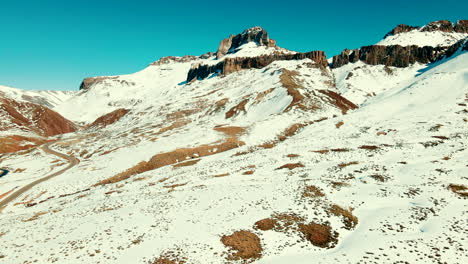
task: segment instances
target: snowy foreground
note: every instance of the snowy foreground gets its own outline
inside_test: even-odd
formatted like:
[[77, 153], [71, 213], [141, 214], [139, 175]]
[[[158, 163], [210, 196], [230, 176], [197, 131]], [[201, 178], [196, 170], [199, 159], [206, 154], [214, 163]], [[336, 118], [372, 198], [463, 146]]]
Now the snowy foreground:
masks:
[[[188, 84], [184, 82], [192, 62], [177, 62], [151, 66], [141, 72], [105, 81], [68, 99], [53, 109], [79, 124], [89, 124], [99, 117], [120, 108], [132, 110], [115, 123], [104, 127], [91, 127], [57, 137], [51, 149], [80, 159], [80, 163], [62, 174], [34, 187], [0, 212], [0, 263], [7, 263], [279, 263], [468, 263], [467, 218], [466, 190], [461, 187], [468, 181], [468, 53], [459, 51], [452, 57], [430, 65], [415, 64], [407, 68], [394, 68], [389, 72], [378, 66], [353, 63], [334, 70], [315, 68], [308, 59], [295, 61], [276, 61], [263, 69], [252, 69], [236, 72], [221, 78], [215, 76]], [[16, 172], [0, 179], [0, 196], [67, 166], [67, 161], [37, 149], [15, 153], [0, 157], [1, 166]], [[114, 177], [159, 154], [172, 153], [177, 149], [185, 151], [187, 157], [124, 178]], [[329, 89], [331, 84], [346, 98], [359, 105], [358, 109], [343, 112], [318, 93], [318, 89]], [[285, 88], [285, 73], [294, 72], [292, 80], [310, 100], [304, 103], [307, 111], [290, 107], [293, 99]], [[305, 231], [313, 223], [331, 228], [330, 241], [318, 242]], [[260, 240], [250, 237], [242, 247], [229, 246], [225, 237], [242, 230], [253, 233]], [[263, 218], [275, 222], [272, 228], [261, 228], [255, 223]], [[227, 119], [227, 112], [233, 109], [234, 115]], [[231, 147], [224, 148], [226, 142], [235, 142]], [[207, 155], [201, 154], [204, 147], [209, 149]]]

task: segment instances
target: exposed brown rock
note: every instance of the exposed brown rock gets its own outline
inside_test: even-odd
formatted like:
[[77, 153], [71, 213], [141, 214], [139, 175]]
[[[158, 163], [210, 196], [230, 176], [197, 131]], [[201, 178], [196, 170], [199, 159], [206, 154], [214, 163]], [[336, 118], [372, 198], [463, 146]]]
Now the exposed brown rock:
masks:
[[276, 42], [270, 39], [267, 32], [263, 28], [259, 27], [254, 27], [244, 31], [240, 34], [236, 35], [231, 35], [227, 38], [222, 40], [220, 44], [216, 53], [216, 58], [220, 59], [231, 51], [233, 51], [238, 48], [244, 44], [251, 42], [255, 42], [258, 46], [276, 47]]
[[98, 118], [92, 123], [91, 123], [90, 127], [105, 127], [114, 123], [121, 119], [121, 118], [129, 112], [129, 111], [130, 110], [121, 108], [113, 111]]
[[468, 20], [458, 20], [455, 25], [454, 30], [455, 32], [460, 33], [468, 33]]
[[264, 68], [273, 62], [279, 60], [300, 60], [308, 58], [312, 60], [320, 67], [327, 67], [328, 63], [327, 59], [323, 51], [310, 51], [312, 52], [289, 54], [279, 54], [265, 55], [254, 57], [244, 57], [228, 58], [214, 65], [206, 65], [204, 64], [194, 65], [190, 70], [187, 77], [187, 83], [195, 79], [202, 79], [206, 78], [212, 74], [217, 73], [226, 75], [240, 70], [253, 68], [258, 69]]
[[417, 29], [421, 28], [416, 26], [411, 26], [403, 24], [401, 24], [397, 26], [396, 27], [386, 34], [384, 38], [388, 37], [389, 36], [396, 35], [396, 34], [409, 32], [416, 29]]
[[255, 234], [249, 231], [241, 230], [242, 231], [237, 231], [230, 235], [226, 235], [221, 238], [221, 242], [226, 246], [230, 248], [235, 251], [227, 259], [234, 260], [240, 260], [257, 259], [261, 257], [262, 247], [260, 242], [260, 238]]
[[374, 45], [372, 46], [365, 46], [358, 50], [349, 51], [345, 50], [339, 55], [334, 56], [333, 59], [332, 68], [337, 68], [347, 64], [355, 62], [359, 60], [371, 65], [381, 65], [399, 67], [406, 67], [417, 62], [425, 64], [435, 62], [444, 53], [447, 48], [426, 46], [425, 47], [411, 46], [389, 45], [390, 46]]
[[94, 85], [105, 80], [116, 79], [118, 78], [118, 76], [114, 76], [110, 77], [106, 76], [101, 76], [103, 77], [93, 77], [85, 78], [82, 82], [80, 86], [79, 90], [87, 90]]
[[421, 28], [421, 31], [424, 32], [442, 31], [443, 32], [454, 32], [454, 28], [452, 23], [449, 21], [445, 20], [441, 20], [439, 21], [435, 21], [428, 24]]

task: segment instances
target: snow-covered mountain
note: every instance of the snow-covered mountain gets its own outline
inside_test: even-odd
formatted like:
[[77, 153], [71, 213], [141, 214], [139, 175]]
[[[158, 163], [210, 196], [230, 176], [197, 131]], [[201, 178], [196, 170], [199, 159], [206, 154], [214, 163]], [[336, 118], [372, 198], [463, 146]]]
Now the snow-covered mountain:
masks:
[[[465, 244], [467, 187], [468, 57], [467, 20], [454, 23], [437, 21], [422, 27], [397, 26], [379, 44], [344, 51], [329, 62], [323, 51], [295, 52], [279, 47], [263, 28], [255, 27], [222, 40], [217, 51], [198, 56], [164, 57], [139, 72], [127, 75], [92, 77], [84, 80], [79, 91], [65, 101], [51, 103], [53, 110], [77, 130], [51, 137], [42, 134], [45, 145], [0, 156], [0, 167], [10, 172], [0, 179], [0, 258], [3, 263], [145, 263], [168, 264], [193, 263], [311, 263], [387, 263], [464, 263], [468, 261]], [[17, 136], [17, 130], [8, 127], [4, 124], [3, 138]], [[443, 40], [426, 33], [443, 34]], [[25, 100], [22, 95], [8, 100]]]

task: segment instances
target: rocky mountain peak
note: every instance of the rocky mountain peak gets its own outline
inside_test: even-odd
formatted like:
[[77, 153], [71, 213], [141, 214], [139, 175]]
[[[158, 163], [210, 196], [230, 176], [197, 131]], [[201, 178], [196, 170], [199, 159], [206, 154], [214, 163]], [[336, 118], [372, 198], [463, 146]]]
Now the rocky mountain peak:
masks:
[[403, 33], [410, 32], [410, 31], [419, 29], [421, 27], [407, 25], [405, 24], [399, 24], [384, 36], [384, 38], [398, 34]]
[[454, 32], [454, 28], [453, 23], [447, 20], [440, 20], [438, 21], [430, 22], [430, 23], [422, 27], [421, 30], [423, 32], [431, 32], [435, 31], [448, 32]]
[[217, 51], [216, 56], [219, 59], [229, 53], [234, 51], [241, 46], [247, 43], [254, 42], [259, 46], [276, 47], [276, 41], [269, 38], [267, 31], [262, 28], [258, 26], [256, 26], [245, 30], [241, 33], [236, 35], [231, 35], [227, 38], [222, 40], [219, 46]]

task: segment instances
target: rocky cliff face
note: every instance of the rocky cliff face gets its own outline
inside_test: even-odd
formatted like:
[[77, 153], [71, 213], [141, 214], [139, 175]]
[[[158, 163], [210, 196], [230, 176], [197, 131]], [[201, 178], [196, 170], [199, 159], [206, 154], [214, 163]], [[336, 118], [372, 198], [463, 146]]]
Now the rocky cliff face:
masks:
[[101, 77], [93, 77], [85, 78], [80, 85], [79, 91], [80, 90], [87, 90], [94, 85], [105, 80], [117, 79], [119, 77], [115, 76], [111, 77], [103, 76]]
[[442, 31], [443, 32], [454, 32], [454, 28], [452, 23], [450, 21], [446, 20], [441, 20], [439, 21], [435, 21], [428, 24], [421, 28], [421, 31], [424, 32]]
[[332, 68], [337, 68], [350, 63], [361, 61], [371, 65], [382, 65], [398, 67], [406, 67], [417, 62], [424, 64], [434, 62], [445, 56], [451, 57], [461, 46], [467, 47], [466, 40], [462, 40], [449, 47], [436, 47], [426, 46], [422, 47], [414, 46], [406, 46], [394, 45], [384, 46], [378, 45], [366, 46], [353, 50], [345, 50], [340, 54], [333, 57], [333, 61], [331, 65]]
[[403, 24], [401, 24], [397, 26], [385, 35], [384, 38], [386, 38], [386, 37], [398, 34], [403, 33], [409, 32], [413, 30], [419, 29], [420, 27], [415, 26], [411, 26]]
[[460, 20], [455, 24], [454, 30], [458, 33], [468, 33], [468, 20]]
[[280, 54], [266, 55], [254, 57], [246, 57], [228, 58], [214, 65], [196, 65], [190, 69], [187, 78], [187, 83], [195, 79], [203, 79], [214, 73], [224, 74], [228, 74], [245, 69], [252, 69], [250, 68], [260, 69], [267, 66], [271, 63], [278, 60], [300, 60], [308, 58], [312, 60], [320, 67], [326, 67], [328, 64], [324, 51], [312, 51], [306, 53], [284, 54]]
[[227, 38], [222, 40], [220, 44], [216, 53], [216, 57], [219, 59], [229, 53], [229, 52], [238, 48], [244, 44], [251, 42], [255, 42], [258, 46], [276, 47], [276, 42], [270, 39], [267, 32], [263, 28], [259, 27], [254, 27], [244, 31], [240, 34], [236, 35], [231, 35]]
[[431, 22], [426, 25], [422, 27], [406, 25], [405, 24], [401, 24], [397, 26], [385, 35], [384, 38], [402, 33], [411, 32], [409, 31], [418, 30], [422, 32], [430, 32], [439, 31], [449, 33], [468, 33], [468, 20], [459, 20], [454, 24], [447, 20], [441, 20], [437, 21]]

